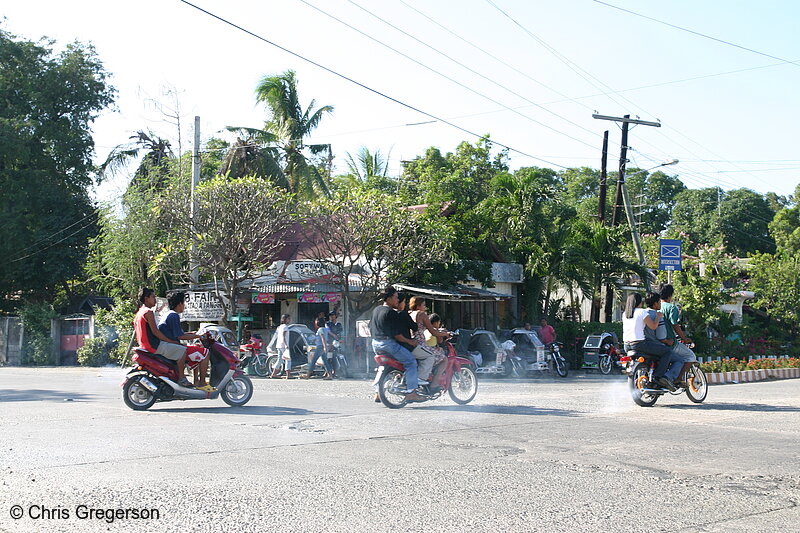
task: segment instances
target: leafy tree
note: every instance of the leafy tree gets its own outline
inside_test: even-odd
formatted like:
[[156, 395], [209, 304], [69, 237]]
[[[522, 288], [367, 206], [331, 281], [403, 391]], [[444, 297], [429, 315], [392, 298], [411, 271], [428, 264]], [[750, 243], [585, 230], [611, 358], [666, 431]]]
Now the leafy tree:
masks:
[[800, 254], [800, 206], [797, 206], [789, 208], [785, 208], [777, 212], [769, 227], [770, 234], [777, 244], [777, 249], [782, 252], [791, 255], [796, 255]]
[[308, 239], [317, 244], [310, 252], [312, 258], [325, 264], [330, 272], [340, 281], [344, 302], [348, 310], [348, 316], [357, 317], [374, 305], [375, 296], [386, 283], [408, 281], [419, 272], [450, 261], [450, 236], [442, 226], [430, 226], [423, 215], [409, 210], [396, 197], [375, 191], [353, 190], [308, 203], [303, 209], [306, 216], [303, 223]]
[[196, 189], [194, 219], [190, 221], [190, 197], [179, 187], [174, 187], [159, 200], [158, 206], [164, 226], [173, 238], [163, 249], [164, 260], [170, 264], [179, 264], [184, 267], [180, 273], [188, 279], [188, 256], [191, 244], [195, 247], [197, 260], [208, 278], [217, 281], [217, 294], [227, 317], [231, 314], [241, 283], [251, 280], [272, 263], [277, 253], [285, 244], [284, 233], [294, 223], [291, 194], [259, 178], [251, 177], [232, 179], [218, 177], [202, 183]]
[[332, 179], [331, 185], [333, 189], [341, 191], [359, 187], [378, 191], [390, 194], [398, 193], [399, 184], [398, 180], [388, 176], [389, 161], [388, 156], [384, 158], [379, 149], [372, 153], [367, 147], [361, 147], [355, 157], [351, 153], [347, 154], [348, 174]]
[[93, 182], [93, 164], [94, 144], [91, 137], [91, 124], [102, 110], [113, 103], [114, 90], [108, 83], [106, 73], [92, 46], [76, 42], [68, 45], [58, 55], [52, 51], [53, 42], [32, 43], [0, 30], [0, 175], [0, 225], [3, 229], [0, 252], [5, 261], [0, 273], [0, 299], [12, 293], [26, 294], [33, 298], [50, 300], [58, 287], [69, 291], [68, 281], [79, 276], [90, 238], [96, 230], [94, 210], [88, 191]]
[[320, 193], [328, 195], [328, 185], [320, 167], [332, 158], [331, 147], [327, 144], [305, 145], [304, 140], [319, 124], [325, 115], [334, 112], [330, 104], [315, 110], [316, 103], [313, 99], [304, 111], [299, 100], [295, 71], [289, 70], [279, 75], [264, 76], [256, 88], [256, 100], [266, 105], [270, 113], [270, 117], [262, 130], [238, 127], [228, 129], [240, 133], [241, 137], [231, 150], [252, 148], [251, 152], [234, 154], [233, 159], [245, 159], [251, 166], [224, 166], [222, 170], [239, 177], [243, 171], [271, 179], [277, 184], [302, 197], [311, 198]]
[[[633, 212], [638, 213], [637, 220], [640, 233], [647, 234], [658, 234], [666, 230], [671, 217], [676, 198], [679, 193], [686, 190], [686, 186], [675, 176], [670, 176], [660, 171], [649, 174], [645, 171], [638, 171], [634, 169], [626, 178], [627, 187], [633, 203], [637, 205]], [[613, 197], [615, 189], [611, 188]]]
[[792, 336], [796, 336], [800, 331], [800, 308], [797, 304], [800, 300], [800, 254], [756, 254], [748, 266], [748, 271], [751, 276], [748, 288], [755, 292], [756, 296], [751, 305], [763, 310], [780, 323]]
[[172, 169], [171, 163], [176, 157], [171, 148], [170, 142], [149, 132], [140, 130], [129, 138], [131, 142], [114, 147], [100, 167], [101, 174], [115, 174], [125, 169], [134, 160], [143, 156], [135, 172], [129, 186], [141, 189], [162, 189], [166, 184]]
[[774, 214], [766, 198], [748, 189], [740, 189], [724, 192], [718, 188], [706, 188], [695, 190], [687, 189], [677, 195], [670, 230], [671, 235], [684, 234], [691, 242], [707, 245], [724, 245], [729, 253], [743, 257], [756, 252], [773, 252], [776, 246], [769, 233], [769, 226]]
[[486, 137], [473, 144], [461, 142], [454, 153], [443, 154], [436, 148], [429, 148], [425, 155], [406, 164], [400, 187], [400, 195], [407, 204], [427, 204], [430, 223], [442, 226], [452, 237], [453, 246], [458, 262], [438, 265], [413, 280], [425, 283], [447, 285], [472, 278], [485, 283], [490, 282], [491, 262], [504, 259], [494, 240], [487, 240], [487, 228], [491, 225], [484, 211], [478, 210], [478, 205], [490, 195], [491, 181], [497, 174], [508, 172], [507, 157], [505, 151], [492, 155], [492, 142]]

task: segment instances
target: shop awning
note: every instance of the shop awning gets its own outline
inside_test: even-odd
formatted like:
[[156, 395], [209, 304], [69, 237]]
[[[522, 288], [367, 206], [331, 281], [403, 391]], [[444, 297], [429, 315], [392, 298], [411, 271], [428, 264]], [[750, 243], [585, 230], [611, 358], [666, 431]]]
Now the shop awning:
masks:
[[396, 283], [392, 285], [398, 289], [408, 292], [430, 296], [433, 299], [440, 301], [491, 301], [510, 300], [512, 296], [484, 289], [460, 285], [456, 285], [447, 289], [433, 286], [400, 284]]

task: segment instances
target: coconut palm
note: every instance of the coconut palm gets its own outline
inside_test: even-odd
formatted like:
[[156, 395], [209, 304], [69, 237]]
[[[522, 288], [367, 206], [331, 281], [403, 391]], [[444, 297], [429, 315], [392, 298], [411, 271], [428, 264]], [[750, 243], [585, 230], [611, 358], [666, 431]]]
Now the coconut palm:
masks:
[[144, 153], [143, 157], [133, 176], [130, 186], [136, 186], [148, 188], [162, 188], [169, 173], [169, 162], [176, 157], [171, 148], [170, 142], [155, 135], [151, 132], [145, 132], [141, 130], [129, 138], [131, 142], [115, 146], [99, 169], [102, 175], [113, 175], [127, 167], [129, 163]]
[[[259, 174], [292, 191], [306, 197], [313, 197], [320, 193], [328, 195], [328, 188], [326, 180], [318, 165], [332, 157], [330, 144], [314, 144], [306, 145], [304, 141], [319, 124], [324, 115], [332, 112], [334, 107], [327, 105], [315, 110], [316, 103], [313, 99], [305, 110], [300, 106], [295, 71], [289, 70], [282, 74], [266, 76], [260, 81], [256, 89], [256, 100], [266, 105], [271, 114], [263, 130], [237, 127], [228, 129], [240, 134], [241, 143], [253, 145], [263, 148], [275, 148], [261, 150], [258, 154], [263, 160]], [[223, 171], [232, 169], [232, 166], [224, 166]]]

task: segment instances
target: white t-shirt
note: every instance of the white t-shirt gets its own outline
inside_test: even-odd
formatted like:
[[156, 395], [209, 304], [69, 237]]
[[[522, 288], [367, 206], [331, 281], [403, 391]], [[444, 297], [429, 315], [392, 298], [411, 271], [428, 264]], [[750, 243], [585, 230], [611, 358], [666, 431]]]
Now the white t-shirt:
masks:
[[645, 324], [644, 320], [647, 315], [647, 310], [640, 308], [634, 309], [633, 318], [627, 318], [623, 313], [623, 342], [635, 342], [645, 340], [644, 330]]
[[288, 326], [285, 324], [280, 324], [277, 329], [276, 332], [277, 337], [276, 346], [279, 349], [288, 349], [288, 345], [286, 337], [288, 330]]

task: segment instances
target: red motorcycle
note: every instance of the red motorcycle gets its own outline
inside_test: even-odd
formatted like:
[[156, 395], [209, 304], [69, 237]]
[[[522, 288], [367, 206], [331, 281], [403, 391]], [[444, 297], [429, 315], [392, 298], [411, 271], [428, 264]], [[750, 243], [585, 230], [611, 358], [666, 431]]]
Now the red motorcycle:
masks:
[[[445, 346], [447, 351], [445, 372], [428, 385], [421, 385], [416, 392], [427, 401], [434, 400], [447, 392], [455, 403], [462, 405], [466, 404], [473, 400], [477, 393], [477, 377], [473, 368], [474, 362], [457, 355], [454, 346], [448, 341]], [[379, 398], [386, 407], [394, 409], [401, 408], [407, 404], [404, 392], [407, 388], [405, 382], [405, 370], [403, 365], [398, 361], [386, 355], [375, 355], [374, 359], [378, 365], [377, 373], [373, 384], [377, 385]]]
[[215, 341], [208, 335], [202, 338], [203, 345], [209, 349], [209, 382], [216, 390], [211, 393], [179, 385], [180, 378], [175, 362], [164, 357], [138, 348], [134, 350], [133, 361], [134, 365], [122, 383], [124, 403], [133, 410], [147, 410], [157, 401], [165, 402], [175, 400], [201, 400], [221, 398], [230, 406], [243, 406], [252, 398], [253, 386], [251, 381], [242, 371], [239, 358], [225, 346]]

